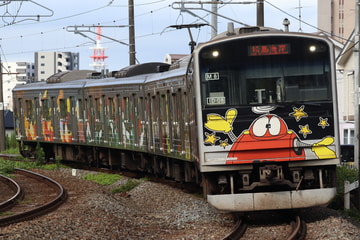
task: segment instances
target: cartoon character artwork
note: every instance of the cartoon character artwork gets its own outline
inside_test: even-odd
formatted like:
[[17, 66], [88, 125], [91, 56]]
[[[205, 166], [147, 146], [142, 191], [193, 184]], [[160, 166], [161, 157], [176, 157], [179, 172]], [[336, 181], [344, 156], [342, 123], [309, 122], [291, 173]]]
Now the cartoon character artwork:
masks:
[[[290, 129], [284, 119], [277, 115], [270, 112], [277, 108], [274, 106], [252, 107], [252, 112], [261, 115], [253, 120], [248, 129], [244, 129], [237, 138], [233, 131], [234, 129], [233, 123], [239, 113], [233, 108], [226, 111], [225, 116], [215, 114], [207, 114], [207, 121], [204, 125], [206, 129], [211, 130], [211, 133], [205, 132], [204, 144], [214, 146], [215, 142], [219, 141], [218, 145], [223, 148], [229, 147], [226, 164], [251, 163], [255, 161], [292, 161], [312, 159], [324, 159], [336, 157], [335, 151], [330, 147], [334, 142], [333, 136], [323, 136], [323, 139], [309, 140], [301, 140], [298, 135], [302, 134], [303, 138], [306, 139], [307, 135], [312, 134], [308, 124], [302, 125], [298, 125], [300, 130], [296, 133], [294, 130]], [[299, 108], [293, 107], [293, 112], [289, 113], [289, 116], [294, 118], [298, 122], [303, 118], [307, 118], [307, 114], [304, 110], [304, 105]], [[330, 126], [327, 119], [320, 117], [318, 127], [324, 128]], [[221, 134], [229, 137], [225, 139], [221, 139]]]

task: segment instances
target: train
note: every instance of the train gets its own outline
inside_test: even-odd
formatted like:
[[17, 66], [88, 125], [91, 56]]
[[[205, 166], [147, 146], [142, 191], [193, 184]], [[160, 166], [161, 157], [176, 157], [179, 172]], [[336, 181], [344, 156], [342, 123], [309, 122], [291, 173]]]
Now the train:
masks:
[[73, 161], [94, 166], [141, 171], [177, 181], [195, 183], [202, 187], [204, 196], [210, 205], [222, 211], [241, 212], [305, 208], [328, 204], [336, 194], [336, 167], [340, 161], [337, 97], [333, 43], [324, 36], [302, 33], [286, 32], [263, 27], [243, 27], [222, 33], [208, 41], [197, 45], [190, 54], [171, 64], [154, 62], [132, 65], [116, 71], [102, 73], [86, 70], [59, 72], [44, 81], [16, 86], [13, 91], [15, 133], [21, 153], [28, 157], [35, 157], [38, 144], [44, 151], [46, 159], [56, 159]]

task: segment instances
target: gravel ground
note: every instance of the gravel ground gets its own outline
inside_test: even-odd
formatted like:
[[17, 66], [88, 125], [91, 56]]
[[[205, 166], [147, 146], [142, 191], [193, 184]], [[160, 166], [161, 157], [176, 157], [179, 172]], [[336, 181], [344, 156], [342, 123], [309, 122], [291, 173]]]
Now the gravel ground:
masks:
[[[142, 239], [146, 240], [179, 239], [222, 239], [230, 230], [233, 226], [234, 222], [232, 215], [220, 212], [211, 207], [201, 198], [164, 185], [141, 180], [141, 184], [126, 194], [111, 194], [109, 190], [128, 181], [125, 177], [110, 186], [102, 186], [89, 181], [83, 180], [81, 176], [86, 172], [77, 170], [77, 176], [72, 176], [71, 169], [62, 169], [58, 171], [37, 171], [58, 181], [67, 189], [69, 197], [66, 203], [53, 212], [44, 216], [29, 221], [11, 225], [0, 229], [0, 239], [52, 239], [56, 240], [95, 239]], [[301, 211], [302, 217], [307, 222], [308, 232], [307, 239], [360, 239], [360, 227], [335, 211], [325, 208], [315, 208]], [[276, 227], [271, 227], [264, 225], [253, 225], [248, 228], [243, 239], [283, 239], [290, 230], [288, 225], [280, 225]]]

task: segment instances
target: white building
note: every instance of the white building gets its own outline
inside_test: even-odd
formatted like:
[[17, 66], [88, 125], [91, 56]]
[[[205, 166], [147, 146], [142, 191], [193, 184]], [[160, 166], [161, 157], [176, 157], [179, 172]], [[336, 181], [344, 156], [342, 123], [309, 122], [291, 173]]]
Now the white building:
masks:
[[3, 91], [4, 109], [7, 110], [11, 110], [11, 112], [13, 108], [12, 95], [12, 89], [18, 84], [24, 84], [28, 82], [33, 80], [35, 76], [34, 67], [34, 63], [26, 62], [7, 62], [9, 63], [4, 62], [3, 65], [3, 76], [2, 74], [3, 80]]
[[355, 89], [355, 77], [354, 73], [355, 69], [355, 64], [353, 51], [354, 47], [354, 35], [353, 33], [355, 25], [355, 5], [356, 1], [340, 0], [336, 1], [330, 0], [318, 0], [318, 28], [322, 30], [330, 37], [343, 44], [341, 52], [337, 54], [337, 60], [336, 58], [338, 96], [339, 104], [338, 104], [340, 123], [340, 144], [354, 144], [355, 120], [355, 108], [354, 103]]
[[50, 76], [56, 73], [72, 70], [79, 70], [79, 53], [65, 52], [35, 52], [35, 81], [44, 81]]

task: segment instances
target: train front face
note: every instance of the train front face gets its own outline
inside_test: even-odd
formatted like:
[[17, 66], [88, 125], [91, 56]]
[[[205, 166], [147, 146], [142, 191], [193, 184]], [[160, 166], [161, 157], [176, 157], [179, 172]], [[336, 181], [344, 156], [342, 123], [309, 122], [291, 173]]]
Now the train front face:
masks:
[[304, 34], [293, 35], [285, 33], [272, 34], [268, 33], [234, 37], [224, 40], [214, 41], [204, 45], [195, 51], [194, 66], [198, 71], [195, 77], [197, 93], [197, 112], [202, 113], [197, 116], [200, 152], [199, 158], [208, 202], [220, 210], [235, 211], [248, 211], [301, 208], [328, 204], [336, 193], [335, 184], [336, 165], [339, 161], [337, 106], [332, 44], [323, 38]]

